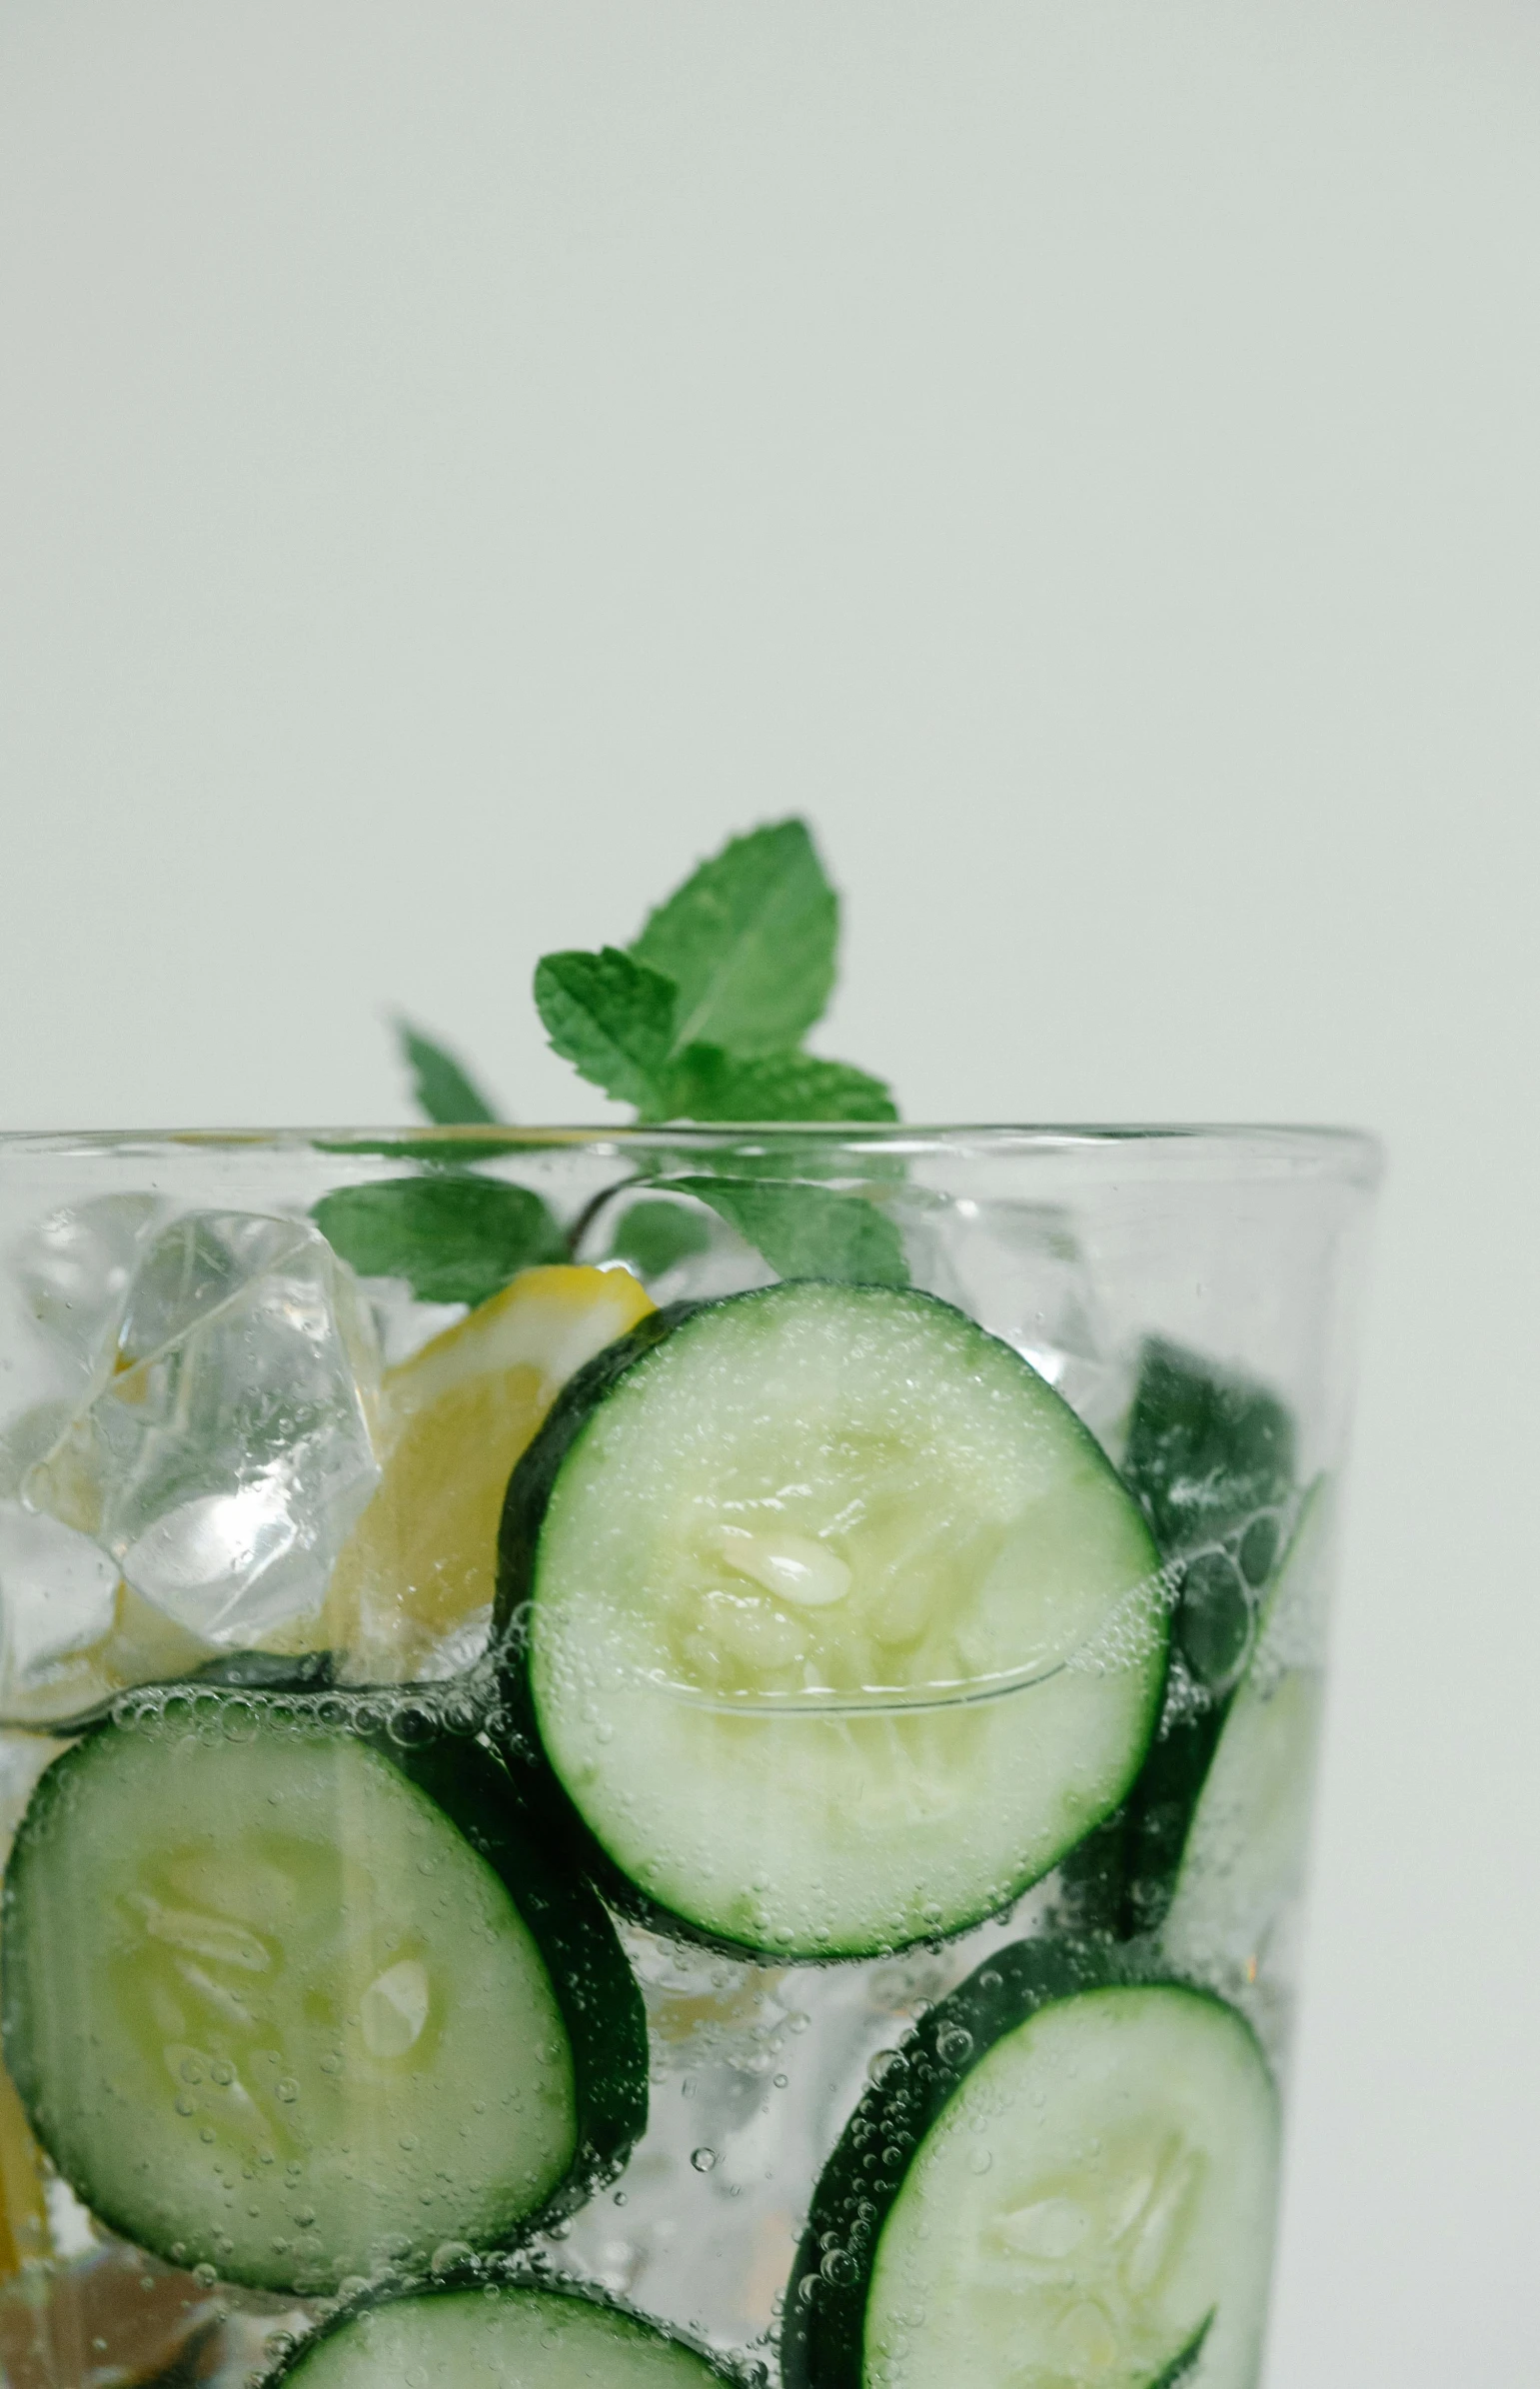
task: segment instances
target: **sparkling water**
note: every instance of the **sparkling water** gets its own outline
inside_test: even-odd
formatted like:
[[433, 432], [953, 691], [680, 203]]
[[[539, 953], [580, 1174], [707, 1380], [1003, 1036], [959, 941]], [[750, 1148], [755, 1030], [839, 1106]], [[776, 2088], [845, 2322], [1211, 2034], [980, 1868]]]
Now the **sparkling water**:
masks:
[[[95, 1721], [214, 1739], [340, 1731], [407, 1754], [442, 1740], [506, 1750], [528, 1726], [510, 1713], [484, 1615], [449, 1621], [408, 1684], [359, 1685], [347, 1654], [326, 1651], [328, 1581], [390, 1458], [390, 1372], [461, 1320], [462, 1306], [418, 1300], [407, 1278], [359, 1279], [297, 1204], [196, 1203], [132, 1189], [52, 1208], [10, 1246], [10, 1276], [33, 1341], [0, 1435], [0, 1814], [7, 1847], [52, 1763]], [[778, 2385], [787, 2300], [847, 2285], [855, 2262], [839, 2235], [807, 2252], [817, 2182], [864, 2096], [909, 2063], [916, 2028], [1000, 1952], [1090, 1941], [1108, 1929], [1096, 1834], [1000, 1912], [954, 1936], [824, 1964], [725, 1948], [617, 1905], [612, 1920], [647, 2013], [648, 2118], [628, 2156], [511, 2255], [517, 2278], [577, 2283], [709, 2348], [742, 2383]], [[1218, 1761], [1193, 1864], [1158, 1927], [1133, 1936], [1139, 1967], [1208, 1985], [1250, 2021], [1279, 2079], [1286, 2067], [1330, 1569], [1330, 1523], [1317, 1442], [1288, 1490], [1177, 1550], [1053, 1669], [1135, 1668], [1178, 1620], [1164, 1713], [1176, 1728], [1226, 1702], [1248, 1722], [1241, 1760]], [[13, 2244], [0, 2243], [0, 2376], [43, 2389], [153, 2382], [256, 2384], [335, 2309], [333, 2293], [256, 2290], [117, 2238], [41, 2155], [9, 2085], [0, 2080], [0, 2174]], [[903, 1240], [912, 1278], [1012, 1346], [1121, 1461], [1147, 1329], [1174, 1323], [1141, 1307], [1072, 1200], [928, 1185], [917, 1168], [872, 1183]], [[576, 1260], [640, 1269], [655, 1300], [714, 1299], [773, 1281], [766, 1259], [705, 1206], [645, 1180], [568, 1209]], [[292, 1890], [275, 1855], [267, 1908], [236, 1915], [237, 1886], [187, 1894], [176, 1920], [123, 1925], [164, 1939], [211, 2009], [237, 2015], [252, 1978], [283, 1960], [279, 1915]], [[432, 1986], [410, 1952], [373, 1975], [356, 2020], [376, 2054], [407, 2053], [427, 2027]], [[1148, 2389], [1108, 2364], [1101, 2306], [1072, 2301], [1055, 2389]], [[1064, 2201], [1013, 2227], [1038, 2280], [1069, 2279], [1077, 2210]], [[788, 1568], [808, 1604], [840, 1593], [786, 1537], [752, 1572], [771, 1591]], [[498, 2278], [503, 2263], [450, 2236], [433, 2251], [429, 2279]], [[393, 1918], [356, 1910], [347, 1932], [388, 1943]], [[1149, 2250], [1167, 2226], [1147, 2200], [1129, 2244]], [[199, 1820], [167, 1817], [168, 1868]], [[401, 2284], [404, 2260], [380, 2249], [375, 2287]], [[1271, 1599], [1285, 1550], [1300, 1554], [1283, 1599]], [[1025, 1678], [1002, 1697], [1029, 1705], [1041, 1688]], [[943, 2389], [903, 2371], [889, 2389]], [[785, 1767], [797, 1767], [796, 1727], [786, 1720]]]

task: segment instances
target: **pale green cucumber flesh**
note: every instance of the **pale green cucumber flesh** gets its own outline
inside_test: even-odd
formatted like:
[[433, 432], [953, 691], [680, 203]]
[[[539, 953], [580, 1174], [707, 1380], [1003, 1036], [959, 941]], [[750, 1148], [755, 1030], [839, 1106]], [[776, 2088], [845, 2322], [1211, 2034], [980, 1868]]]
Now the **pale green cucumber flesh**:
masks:
[[4, 1893], [5, 2056], [45, 2148], [84, 2201], [116, 2231], [178, 2264], [211, 2263], [224, 2276], [260, 2287], [321, 2292], [381, 2260], [424, 2262], [445, 2242], [502, 2246], [564, 2181], [580, 2147], [573, 2049], [545, 1957], [504, 1882], [437, 1805], [379, 1750], [340, 1731], [241, 1727], [252, 1739], [204, 1739], [193, 1729], [104, 1727], [57, 1760], [44, 1777], [19, 1834]]
[[857, 1954], [960, 1928], [1007, 1903], [1115, 1807], [1138, 1769], [1153, 1727], [1163, 1677], [1165, 1625], [1153, 1544], [1137, 1507], [1076, 1415], [1018, 1355], [943, 1302], [907, 1290], [798, 1281], [701, 1306], [674, 1323], [648, 1321], [629, 1365], [623, 1352], [574, 1386], [514, 1478], [505, 1521], [504, 1613], [528, 1619], [529, 1690], [542, 1746], [565, 1791], [615, 1869], [643, 1898], [713, 1936], [790, 1956]]
[[1183, 1847], [1172, 1900], [1159, 1936], [1171, 1965], [1240, 1995], [1256, 1975], [1268, 1936], [1302, 1891], [1323, 1696], [1322, 1649], [1330, 1554], [1329, 1485], [1319, 1480], [1309, 1492], [1262, 1615], [1253, 1655], [1230, 1704]]
[[1274, 2088], [1252, 2033], [1234, 2011], [1202, 1993], [1164, 1984], [1092, 1990], [1046, 2005], [994, 2045], [962, 2081], [911, 2159], [878, 2240], [865, 2307], [861, 2380], [865, 2389], [929, 2389], [959, 2381], [974, 2389], [1139, 2389], [1186, 2374], [1174, 2369], [1202, 2334], [1190, 2377], [1195, 2389], [1254, 2389], [1261, 2357], [1279, 2133]]
[[467, 2287], [404, 2297], [379, 2303], [350, 2316], [301, 2351], [284, 2377], [309, 2389], [422, 2389], [427, 2382], [460, 2389], [708, 2389], [724, 2377], [698, 2352], [627, 2314], [581, 2297], [527, 2288]]

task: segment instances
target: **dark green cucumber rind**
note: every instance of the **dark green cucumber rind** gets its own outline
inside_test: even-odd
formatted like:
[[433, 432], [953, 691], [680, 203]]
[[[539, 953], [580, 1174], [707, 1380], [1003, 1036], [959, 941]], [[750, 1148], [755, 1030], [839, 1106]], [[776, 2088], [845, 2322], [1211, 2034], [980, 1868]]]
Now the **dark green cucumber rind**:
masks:
[[[788, 2285], [780, 2351], [784, 2389], [862, 2389], [865, 2310], [879, 2238], [915, 2152], [967, 2074], [997, 2042], [1040, 2008], [1083, 1992], [1116, 1987], [1178, 1987], [1234, 2015], [1214, 1994], [1142, 1966], [1104, 1942], [1027, 1941], [999, 1950], [924, 2017], [856, 2107], [819, 2177]], [[833, 2280], [822, 2270], [826, 2258], [835, 2249], [848, 2258]]]
[[[1262, 1512], [1283, 1507], [1295, 1491], [1295, 1427], [1288, 1408], [1270, 1389], [1155, 1337], [1145, 1347], [1121, 1474], [1149, 1520], [1163, 1562], [1177, 1570], [1194, 1549], [1221, 1544]], [[1180, 1654], [1183, 1586], [1179, 1583], [1159, 1726], [1123, 1808], [1120, 1826], [1082, 1844], [1064, 1866], [1064, 1921], [1076, 1929], [1131, 1940], [1157, 1932], [1171, 1903], [1186, 1839], [1239, 1679], [1212, 1690], [1196, 1679]], [[1278, 1552], [1262, 1581], [1251, 1589], [1253, 1614], [1259, 1614], [1281, 1558]]]
[[[560, 1471], [603, 1400], [627, 1373], [690, 1318], [724, 1303], [756, 1299], [766, 1288], [709, 1301], [684, 1299], [656, 1311], [603, 1350], [570, 1380], [513, 1472], [502, 1515], [493, 1644], [500, 1668], [500, 1703], [490, 1729], [514, 1769], [527, 1777], [529, 1799], [546, 1819], [548, 1831], [563, 1838], [572, 1864], [585, 1867], [618, 1912], [645, 1926], [728, 1955], [785, 1956], [751, 1939], [731, 1936], [663, 1905], [639, 1887], [588, 1825], [546, 1755], [530, 1671], [527, 1613], [534, 1591], [543, 1523]], [[905, 1945], [951, 1940], [1005, 1909], [1066, 1860], [1064, 1854], [1012, 1884], [1004, 1896]], [[1086, 1827], [1075, 1851], [1112, 1825], [1121, 1843], [1123, 1809], [1115, 1805]], [[798, 1953], [797, 1963], [830, 1964], [878, 1953], [864, 1948]], [[962, 1318], [974, 1334], [995, 1341], [968, 1313], [921, 1289], [900, 1289]], [[1163, 1690], [1155, 1691], [1140, 1749], [1147, 1760], [1160, 1719]], [[1076, 1420], [1085, 1443], [1109, 1472], [1116, 1474], [1092, 1431]], [[1102, 1896], [1086, 1928], [1095, 1931], [1108, 1904]]]
[[[521, 2219], [508, 2244], [518, 2244], [568, 2213], [619, 2172], [648, 2118], [649, 2062], [645, 2010], [636, 1980], [605, 1909], [589, 1884], [560, 1861], [500, 1759], [461, 1738], [407, 1752], [383, 1735], [360, 1735], [436, 1804], [499, 1876], [542, 1954], [572, 2048], [579, 2144], [571, 2170], [539, 2210]], [[16, 1957], [23, 1940], [13, 1921], [23, 1901], [29, 1856], [46, 1831], [54, 1806], [70, 1799], [75, 1776], [99, 1757], [119, 1728], [106, 1723], [83, 1737], [44, 1770], [17, 1832], [0, 1895], [0, 2036], [6, 2064], [39, 2141], [82, 2203], [118, 2236], [144, 2244], [142, 2219], [115, 2213], [100, 2202], [94, 2183], [60, 2163], [50, 2132], [48, 2087], [32, 2064], [28, 1972]], [[166, 2248], [151, 2251], [175, 2262]]]
[[519, 1459], [510, 1480], [500, 1524], [497, 1591], [493, 1627], [493, 1650], [508, 1652], [510, 1678], [527, 1676], [527, 1656], [522, 1629], [525, 1608], [533, 1592], [541, 1530], [559, 1472], [600, 1404], [628, 1372], [679, 1325], [707, 1305], [696, 1301], [679, 1301], [652, 1312], [627, 1333], [606, 1346], [566, 1383], [539, 1431]]
[[586, 2305], [638, 2326], [656, 2338], [689, 2351], [723, 2382], [743, 2385], [744, 2375], [691, 2335], [666, 2327], [595, 2285], [552, 2273], [544, 2266], [516, 2260], [502, 2265], [462, 2266], [428, 2279], [397, 2279], [369, 2288], [339, 2307], [262, 2378], [262, 2389], [277, 2389], [277, 2385], [303, 2376], [308, 2359], [326, 2342], [344, 2333], [368, 2312], [409, 2299], [470, 2294], [485, 2296], [490, 2289], [528, 2290]]
[[639, 1985], [603, 1905], [587, 1881], [572, 1871], [543, 1818], [500, 1759], [474, 1742], [444, 1739], [419, 1750], [403, 1751], [381, 1736], [372, 1738], [375, 1745], [437, 1805], [499, 1876], [542, 1953], [566, 2027], [573, 2054], [579, 2145], [571, 2173], [540, 2212], [520, 2226], [521, 2238], [560, 2219], [620, 2172], [648, 2120], [650, 2064], [645, 2007]]
[[1128, 1799], [1121, 1850], [1119, 1936], [1128, 1939], [1157, 1932], [1170, 1906], [1187, 1836], [1234, 1696], [1232, 1691], [1185, 1712], [1168, 1710]]
[[86, 1709], [63, 1718], [15, 1719], [0, 1717], [0, 1728], [64, 1741], [115, 1720], [125, 1703], [132, 1704], [142, 1694], [180, 1688], [246, 1689], [274, 1692], [309, 1692], [327, 1690], [338, 1681], [336, 1655], [329, 1650], [285, 1656], [256, 1650], [238, 1650], [215, 1658], [188, 1674], [154, 1680], [113, 1692]]
[[1189, 2381], [1198, 2362], [1217, 2313], [1217, 2308], [1210, 2311], [1185, 2349], [1180, 2352], [1151, 2385], [1149, 2389], [1180, 2389], [1180, 2385]]

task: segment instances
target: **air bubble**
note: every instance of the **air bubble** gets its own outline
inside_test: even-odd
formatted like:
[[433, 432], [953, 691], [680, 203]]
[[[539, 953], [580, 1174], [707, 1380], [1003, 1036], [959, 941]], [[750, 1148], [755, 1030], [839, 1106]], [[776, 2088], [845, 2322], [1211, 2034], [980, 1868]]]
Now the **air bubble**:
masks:
[[1242, 1532], [1237, 1554], [1242, 1574], [1253, 1589], [1259, 1588], [1271, 1573], [1277, 1558], [1281, 1534], [1280, 1522], [1275, 1513], [1264, 1511], [1253, 1518]]
[[706, 2174], [713, 2170], [719, 2160], [717, 2151], [711, 2147], [703, 2145], [693, 2150], [691, 2156], [691, 2164], [698, 2173]]
[[964, 2026], [952, 2024], [942, 2028], [936, 2039], [936, 2053], [941, 2062], [949, 2068], [961, 2067], [973, 2053], [973, 2036]]
[[219, 2276], [216, 2267], [211, 2263], [205, 2261], [197, 2265], [193, 2271], [193, 2278], [201, 2287], [207, 2289], [212, 2288], [217, 2284]]
[[1200, 1553], [1186, 1566], [1175, 1630], [1185, 1658], [1199, 1682], [1210, 1689], [1224, 1682], [1240, 1666], [1249, 1644], [1253, 1622], [1244, 1576], [1228, 1554], [1219, 1550]]
[[420, 1705], [413, 1703], [396, 1708], [389, 1717], [387, 1728], [390, 1738], [400, 1746], [408, 1748], [422, 1747], [435, 1738], [435, 1725], [431, 1714]]
[[298, 2081], [289, 2076], [279, 2080], [274, 2087], [276, 2098], [286, 2103], [294, 2103], [300, 2096], [300, 2086]]
[[824, 2280], [836, 2286], [849, 2286], [856, 2280], [858, 2269], [854, 2259], [844, 2247], [835, 2247], [824, 2254], [820, 2262], [819, 2270]]

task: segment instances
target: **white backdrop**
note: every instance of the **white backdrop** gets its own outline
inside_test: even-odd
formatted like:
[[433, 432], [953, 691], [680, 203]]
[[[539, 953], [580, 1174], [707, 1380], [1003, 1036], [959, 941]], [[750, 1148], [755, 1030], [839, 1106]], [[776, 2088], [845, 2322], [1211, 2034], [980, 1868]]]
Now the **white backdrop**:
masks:
[[1532, 1507], [1540, 1305], [1534, 821], [1540, 754], [1540, 16], [1500, 0], [0, 0], [0, 1124], [18, 1126], [379, 1121], [404, 1114], [381, 1011], [398, 1003], [467, 1047], [517, 1117], [591, 1115], [579, 1085], [543, 1051], [527, 988], [540, 949], [617, 938], [728, 829], [804, 808], [849, 896], [846, 975], [826, 1049], [891, 1074], [913, 1119], [1303, 1118], [1377, 1125], [1393, 1154], [1372, 1303], [1271, 2389], [1437, 2389], [1540, 2377], [1535, 2311], [1540, 1617]]

